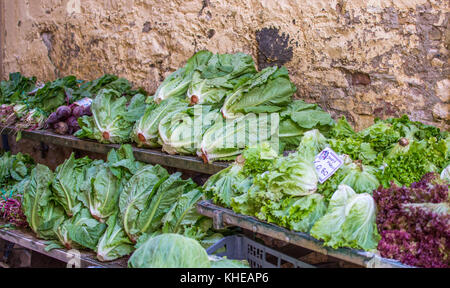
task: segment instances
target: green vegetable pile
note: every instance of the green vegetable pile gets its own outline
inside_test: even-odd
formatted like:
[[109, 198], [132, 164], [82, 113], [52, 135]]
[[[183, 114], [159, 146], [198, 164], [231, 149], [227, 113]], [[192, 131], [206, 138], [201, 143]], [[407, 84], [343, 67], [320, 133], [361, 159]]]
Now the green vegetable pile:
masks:
[[[247, 148], [233, 165], [211, 177], [203, 187], [207, 196], [217, 204], [233, 209], [235, 212], [247, 215], [297, 231], [307, 233], [334, 248], [347, 247], [371, 251], [376, 250], [380, 237], [375, 221], [377, 214], [376, 205], [372, 196], [373, 192], [383, 186], [388, 187], [395, 184], [408, 186], [430, 172], [440, 173], [443, 180], [448, 179], [449, 170], [449, 134], [434, 127], [411, 121], [405, 117], [376, 121], [375, 125], [356, 133], [343, 117], [335, 124], [326, 121], [320, 122], [320, 126], [327, 122], [332, 128], [323, 134], [317, 129], [303, 131], [296, 149], [293, 153], [286, 156], [278, 155], [277, 151], [270, 151], [270, 146], [265, 143]], [[326, 147], [330, 147], [339, 154], [343, 161], [342, 166], [328, 179], [320, 185], [314, 166], [315, 157]], [[302, 117], [306, 121], [310, 121], [314, 118]]]
[[39, 164], [34, 167], [28, 158], [21, 154], [14, 156], [7, 154], [0, 158], [4, 167], [9, 168], [0, 170], [3, 187], [26, 180], [26, 184], [22, 184], [20, 188], [23, 193], [22, 210], [30, 228], [39, 238], [48, 240], [47, 251], [55, 248], [78, 249], [89, 249], [95, 251], [100, 261], [111, 261], [130, 254], [144, 242], [160, 234], [173, 233], [188, 237], [207, 247], [223, 237], [212, 230], [212, 220], [196, 213], [195, 205], [203, 196], [203, 190], [191, 180], [183, 180], [180, 173], [170, 174], [159, 165], [146, 165], [135, 160], [130, 145], [123, 145], [117, 150], [111, 150], [106, 160], [93, 160], [87, 157], [77, 159], [73, 154], [53, 172], [46, 166]]

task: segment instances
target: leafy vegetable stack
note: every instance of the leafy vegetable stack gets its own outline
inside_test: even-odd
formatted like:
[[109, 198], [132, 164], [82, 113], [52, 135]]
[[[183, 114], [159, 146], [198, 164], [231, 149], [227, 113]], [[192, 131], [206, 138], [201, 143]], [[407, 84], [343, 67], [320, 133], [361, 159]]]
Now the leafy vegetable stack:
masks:
[[409, 265], [421, 267], [432, 267], [449, 268], [450, 258], [450, 219], [449, 184], [444, 180], [440, 180], [438, 175], [434, 173], [429, 173], [418, 182], [413, 183], [408, 187], [400, 187], [392, 183], [390, 188], [380, 188], [373, 192], [378, 207], [377, 222], [378, 228], [381, 234], [381, 239], [378, 245], [378, 249], [383, 257], [393, 258]]
[[136, 94], [130, 101], [116, 90], [108, 89], [102, 89], [91, 104], [92, 117], [88, 116], [83, 116], [77, 120], [81, 129], [74, 135], [78, 137], [94, 139], [102, 143], [124, 143], [128, 141], [135, 122], [142, 116], [145, 110], [145, 96], [142, 94]]

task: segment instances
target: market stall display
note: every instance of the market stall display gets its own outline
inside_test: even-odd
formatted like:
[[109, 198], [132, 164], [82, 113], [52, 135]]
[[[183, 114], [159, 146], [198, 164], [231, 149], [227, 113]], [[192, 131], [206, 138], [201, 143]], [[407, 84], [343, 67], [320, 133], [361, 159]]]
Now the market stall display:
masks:
[[[4, 153], [1, 157], [0, 180], [3, 198], [0, 202], [0, 216], [12, 225], [28, 226], [39, 238], [49, 240], [48, 250], [56, 248], [78, 248], [94, 250], [99, 261], [111, 261], [129, 254], [139, 247], [149, 246], [148, 251], [136, 254], [128, 264], [133, 267], [163, 265], [145, 262], [138, 255], [148, 253], [165, 254], [156, 248], [173, 240], [156, 242], [157, 237], [173, 237], [182, 242], [185, 236], [201, 246], [213, 244], [212, 238], [217, 239], [210, 220], [196, 212], [196, 205], [200, 200], [210, 199], [217, 205], [291, 231], [306, 234], [328, 249], [350, 248], [398, 260], [408, 265], [423, 267], [449, 267], [449, 192], [450, 136], [448, 132], [410, 119], [405, 115], [399, 118], [377, 119], [373, 125], [357, 133], [343, 116], [336, 121], [316, 104], [292, 99], [296, 90], [285, 67], [268, 67], [258, 72], [250, 56], [245, 54], [214, 54], [208, 51], [200, 51], [187, 60], [187, 64], [166, 78], [152, 97], [141, 89], [133, 90], [128, 80], [107, 74], [90, 82], [84, 82], [70, 76], [38, 86], [35, 78], [26, 78], [16, 72], [0, 84], [0, 125], [8, 131], [24, 131], [24, 135], [48, 135], [69, 146], [108, 153], [107, 161], [71, 156], [54, 171], [24, 155]], [[170, 166], [182, 169], [194, 162], [192, 170], [213, 174], [202, 187], [178, 173], [169, 173], [162, 165], [175, 158], [187, 162]], [[341, 165], [325, 178], [317, 167], [317, 157], [324, 151], [335, 153]], [[150, 155], [148, 148], [158, 149], [158, 158], [147, 158], [153, 165], [138, 161], [138, 155]], [[210, 267], [211, 263], [206, 258], [198, 262]], [[216, 161], [235, 161], [223, 165]], [[143, 148], [132, 148], [132, 142]]]

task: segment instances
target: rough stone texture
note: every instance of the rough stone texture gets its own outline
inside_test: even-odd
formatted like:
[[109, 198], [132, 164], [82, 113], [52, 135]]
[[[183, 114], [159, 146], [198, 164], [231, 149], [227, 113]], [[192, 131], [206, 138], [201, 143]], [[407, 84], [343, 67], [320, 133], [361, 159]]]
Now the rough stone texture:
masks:
[[45, 0], [11, 1], [3, 0], [6, 32], [4, 47], [4, 78], [9, 72], [19, 71], [48, 81], [71, 73], [83, 79], [91, 79], [107, 72], [121, 75], [153, 93], [166, 75], [182, 65], [196, 50], [208, 49], [214, 52], [229, 53], [242, 51], [253, 55], [260, 69], [270, 65], [286, 65], [298, 89], [297, 97], [318, 103], [335, 117], [344, 115], [359, 129], [372, 125], [374, 117], [400, 116], [404, 112], [414, 119], [449, 129], [449, 88], [450, 1], [428, 0], [359, 0], [351, 1], [339, 0], [291, 1], [287, 0], [271, 1], [238, 1], [192, 0], [184, 1], [116, 0]]

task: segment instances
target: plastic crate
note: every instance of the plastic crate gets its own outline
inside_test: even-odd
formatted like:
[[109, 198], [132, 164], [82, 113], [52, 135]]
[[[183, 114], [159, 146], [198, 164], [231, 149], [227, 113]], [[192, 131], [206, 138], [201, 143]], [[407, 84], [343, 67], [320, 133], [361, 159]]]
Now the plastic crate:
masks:
[[[317, 268], [314, 266], [303, 262], [261, 244], [241, 235], [232, 235], [224, 238], [208, 248], [206, 252], [210, 255], [214, 254], [221, 257], [226, 257], [233, 260], [247, 260], [251, 268], [281, 268], [282, 266], [292, 268]], [[225, 248], [225, 252], [215, 253], [223, 248]]]

